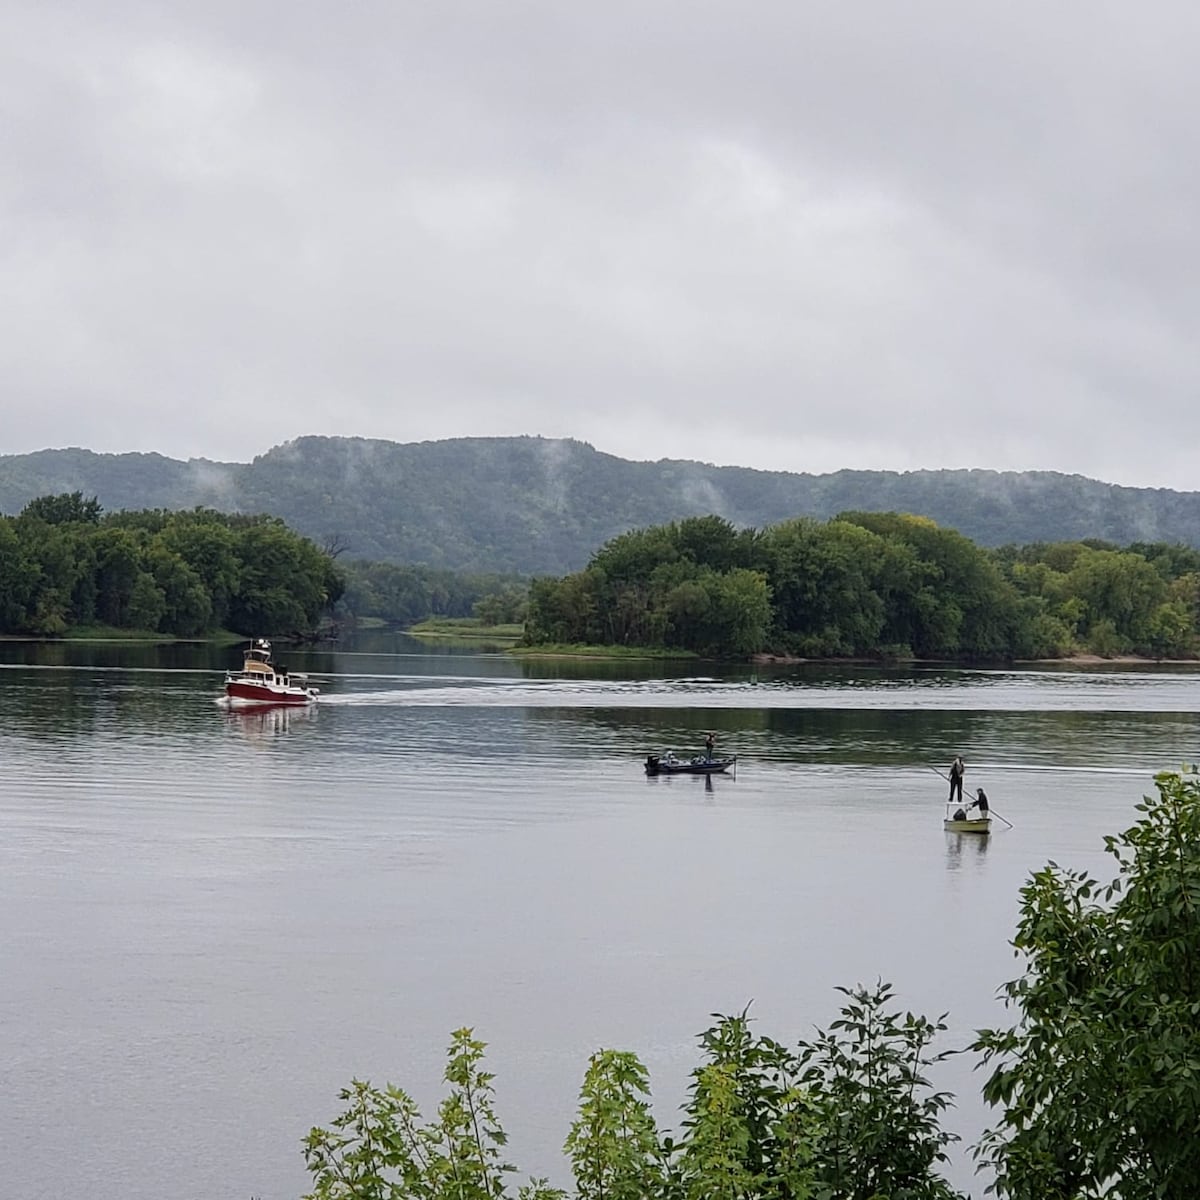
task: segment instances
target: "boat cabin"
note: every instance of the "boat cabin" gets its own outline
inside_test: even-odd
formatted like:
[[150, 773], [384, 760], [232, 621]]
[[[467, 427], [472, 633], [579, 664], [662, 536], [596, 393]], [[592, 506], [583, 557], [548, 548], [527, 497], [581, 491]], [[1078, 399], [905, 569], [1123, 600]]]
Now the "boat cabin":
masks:
[[270, 662], [270, 643], [265, 639], [256, 639], [243, 653], [243, 672], [251, 674], [273, 675], [275, 671]]

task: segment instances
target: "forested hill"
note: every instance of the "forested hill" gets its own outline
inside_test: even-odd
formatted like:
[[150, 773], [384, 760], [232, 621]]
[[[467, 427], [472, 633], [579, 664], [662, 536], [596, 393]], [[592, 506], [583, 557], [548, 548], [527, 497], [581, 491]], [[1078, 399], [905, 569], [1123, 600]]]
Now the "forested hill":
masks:
[[599, 452], [582, 442], [531, 437], [458, 439], [410, 444], [353, 438], [304, 437], [272, 449], [246, 464], [175, 460], [154, 454], [99, 454], [74, 448], [0, 457], [0, 513], [15, 514], [33, 497], [69, 491], [97, 497], [106, 510], [204, 506], [280, 516], [291, 528], [320, 542], [334, 541], [353, 557], [460, 569], [560, 574], [579, 569], [604, 542], [621, 532], [697, 515], [717, 514], [740, 526], [764, 526], [803, 514], [824, 519], [843, 511], [903, 511], [930, 517], [982, 545], [1101, 538], [1123, 545], [1138, 541], [1181, 542], [1200, 547], [1200, 493], [1122, 487], [1053, 472], [935, 471], [843, 471], [822, 475], [770, 472], [674, 460], [632, 462]]

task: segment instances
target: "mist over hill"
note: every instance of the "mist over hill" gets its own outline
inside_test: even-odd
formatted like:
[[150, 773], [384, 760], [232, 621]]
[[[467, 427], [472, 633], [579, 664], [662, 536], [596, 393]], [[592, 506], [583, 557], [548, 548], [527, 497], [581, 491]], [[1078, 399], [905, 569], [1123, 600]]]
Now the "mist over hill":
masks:
[[33, 454], [0, 456], [0, 512], [13, 516], [36, 495], [78, 491], [97, 498], [106, 510], [206, 506], [231, 511], [272, 513], [317, 542], [335, 541], [351, 557], [461, 569], [556, 575], [579, 569], [604, 541], [626, 530], [714, 512], [739, 526], [763, 526], [801, 515], [825, 519], [845, 510], [900, 511], [925, 515], [983, 545], [1100, 538], [1124, 545], [1137, 541], [1168, 541], [1200, 546], [1200, 493], [1123, 487], [1056, 472], [999, 472], [986, 470], [844, 471], [821, 475], [763, 471], [678, 460], [633, 462], [597, 451], [585, 442], [530, 437], [454, 439], [417, 443], [311, 436], [281, 444], [245, 464], [173, 459], [156, 454], [99, 454], [83, 449], [42, 450]]

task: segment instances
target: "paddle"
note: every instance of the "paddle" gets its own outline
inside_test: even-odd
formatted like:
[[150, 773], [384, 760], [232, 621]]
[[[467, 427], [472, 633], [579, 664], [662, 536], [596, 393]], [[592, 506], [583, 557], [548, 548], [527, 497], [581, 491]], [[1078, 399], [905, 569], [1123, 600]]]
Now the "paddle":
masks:
[[993, 808], [989, 806], [989, 813], [995, 816], [1006, 824], [1010, 829], [1014, 828], [1013, 824], [1000, 814]]

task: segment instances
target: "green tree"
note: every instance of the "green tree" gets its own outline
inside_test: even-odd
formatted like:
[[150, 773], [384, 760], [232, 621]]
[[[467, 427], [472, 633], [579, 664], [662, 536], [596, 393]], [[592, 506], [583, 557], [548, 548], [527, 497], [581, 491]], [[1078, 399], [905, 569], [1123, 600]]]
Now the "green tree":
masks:
[[830, 1200], [876, 1200], [881, 1197], [911, 1200], [950, 1200], [958, 1195], [936, 1171], [946, 1159], [946, 1147], [958, 1138], [942, 1129], [940, 1120], [952, 1102], [949, 1093], [931, 1090], [926, 1071], [955, 1052], [932, 1050], [933, 1043], [946, 1028], [943, 1017], [935, 1022], [910, 1012], [901, 1016], [889, 1010], [894, 998], [890, 985], [881, 982], [873, 988], [840, 989], [848, 997], [840, 1019], [801, 1048], [800, 1061], [808, 1067], [802, 1078], [814, 1099], [818, 1135], [812, 1152], [819, 1195]]
[[[137, 532], [115, 526], [99, 528], [92, 540], [96, 555], [96, 614], [103, 623], [117, 627], [128, 627], [132, 625], [129, 612], [135, 586], [144, 573], [142, 569], [142, 539]], [[140, 598], [145, 602], [150, 600], [143, 586]], [[154, 628], [139, 624], [138, 628]]]
[[604, 586], [603, 573], [595, 567], [560, 579], [536, 579], [531, 582], [529, 605], [524, 641], [528, 644], [603, 642], [599, 596]]
[[1106, 549], [1089, 549], [1080, 554], [1068, 575], [1067, 585], [1071, 593], [1084, 603], [1089, 631], [1094, 631], [1106, 622], [1110, 623], [1119, 647], [1147, 648], [1150, 642], [1152, 614], [1166, 598], [1167, 586], [1160, 574], [1142, 556]]
[[1191, 614], [1186, 604], [1180, 600], [1173, 600], [1159, 605], [1151, 615], [1148, 632], [1148, 646], [1152, 654], [1158, 658], [1187, 655], [1193, 653], [1196, 642], [1196, 633]]
[[564, 1148], [572, 1164], [579, 1200], [642, 1200], [662, 1193], [664, 1163], [659, 1134], [651, 1112], [648, 1074], [643, 1064], [631, 1053], [603, 1049], [591, 1057], [580, 1092], [578, 1115], [570, 1130]]
[[178, 554], [167, 548], [159, 538], [147, 553], [147, 563], [155, 585], [162, 596], [162, 612], [158, 625], [163, 631], [182, 636], [199, 634], [209, 628], [213, 612], [213, 602], [199, 574]]
[[1027, 596], [1020, 603], [1018, 620], [1015, 625], [1013, 652], [1014, 657], [1021, 659], [1050, 659], [1072, 654], [1075, 645], [1072, 630], [1061, 617], [1053, 615], [1044, 599], [1039, 596]]
[[24, 629], [29, 617], [29, 607], [35, 597], [38, 580], [38, 567], [27, 555], [10, 519], [0, 518], [0, 630], [11, 632]]
[[34, 634], [53, 636], [63, 633], [73, 620], [73, 598], [85, 575], [91, 572], [95, 560], [84, 550], [92, 527], [73, 524], [51, 524], [39, 517], [23, 515], [13, 523], [24, 557], [35, 568], [37, 578], [29, 603], [24, 629]]
[[519, 623], [525, 619], [528, 603], [528, 587], [512, 584], [508, 584], [487, 592], [472, 603], [472, 614], [485, 624], [494, 625]]
[[855, 524], [837, 520], [824, 524], [803, 518], [785, 522], [764, 532], [763, 543], [774, 607], [774, 618], [777, 634], [789, 647], [805, 654], [847, 656], [872, 653], [879, 648], [885, 617], [882, 577], [879, 568], [888, 548], [885, 539]]
[[134, 578], [129, 594], [127, 606], [123, 613], [123, 624], [132, 629], [152, 631], [159, 631], [168, 607], [162, 590], [156, 583], [153, 575], [146, 571], [139, 570]]
[[1200, 573], [1188, 572], [1173, 580], [1168, 587], [1169, 600], [1182, 604], [1194, 629], [1200, 618]]
[[224, 627], [227, 623], [230, 604], [240, 588], [240, 563], [237, 552], [238, 536], [222, 515], [206, 510], [197, 510], [191, 513], [180, 514], [159, 534], [158, 542], [167, 551], [178, 557], [188, 568], [206, 594], [210, 611], [206, 620], [210, 626]]
[[701, 565], [723, 572], [748, 565], [755, 537], [752, 531], [739, 532], [733, 524], [724, 518], [714, 515], [688, 518], [670, 526], [671, 537], [681, 556]]
[[1200, 573], [1200, 550], [1180, 543], [1155, 542], [1151, 543], [1135, 542], [1124, 548], [1126, 552], [1140, 555], [1153, 565], [1166, 581], [1171, 582], [1187, 574]]
[[[841, 1018], [797, 1050], [751, 1033], [747, 1014], [720, 1017], [700, 1038], [702, 1062], [693, 1070], [678, 1140], [659, 1134], [651, 1113], [649, 1080], [644, 1066], [632, 1053], [604, 1050], [592, 1056], [583, 1081], [578, 1113], [565, 1142], [579, 1200], [950, 1200], [957, 1195], [935, 1172], [952, 1137], [937, 1128], [949, 1097], [931, 1090], [923, 1072], [946, 1056], [930, 1048], [945, 1025], [891, 1012], [891, 988], [849, 989]], [[315, 1187], [308, 1200], [496, 1200], [505, 1195], [505, 1177], [513, 1170], [500, 1155], [506, 1139], [495, 1116], [490, 1074], [482, 1070], [483, 1045], [466, 1029], [454, 1033], [446, 1075], [452, 1091], [427, 1127], [410, 1097], [395, 1086], [379, 1090], [359, 1080], [339, 1094], [349, 1105], [328, 1130], [314, 1127], [305, 1142], [305, 1154]], [[517, 1194], [527, 1200], [560, 1200], [565, 1195], [536, 1180]]]
[[[349, 1105], [333, 1122], [333, 1129], [313, 1128], [304, 1143], [306, 1161], [315, 1185], [305, 1200], [498, 1200], [506, 1194], [504, 1178], [514, 1169], [502, 1157], [507, 1138], [495, 1114], [492, 1076], [481, 1068], [485, 1045], [464, 1028], [453, 1032], [444, 1079], [450, 1087], [435, 1120], [425, 1125], [413, 1099], [398, 1088], [375, 1089], [368, 1082], [356, 1080], [338, 1096]], [[520, 1200], [561, 1200], [563, 1194], [536, 1180], [519, 1191]]]
[[344, 585], [333, 561], [308, 540], [298, 537], [278, 520], [264, 519], [240, 531], [235, 544], [239, 561], [238, 592], [230, 601], [229, 622], [238, 631], [249, 634], [260, 632], [283, 633], [307, 631], [315, 625], [322, 612], [338, 599]]
[[678, 561], [682, 555], [676, 536], [678, 526], [666, 525], [643, 529], [633, 530], [618, 536], [605, 543], [593, 556], [589, 565], [603, 572], [606, 579], [617, 583], [646, 580], [662, 565]]
[[1102, 885], [1086, 873], [1047, 865], [1023, 887], [1015, 946], [1026, 962], [1025, 973], [1003, 989], [1019, 1020], [1012, 1028], [982, 1030], [975, 1047], [992, 1068], [984, 1086], [984, 1099], [1002, 1110], [999, 1126], [985, 1134], [977, 1153], [995, 1169], [997, 1192], [1014, 1200], [1193, 1200], [1200, 1175], [1200, 779], [1193, 770], [1156, 775], [1156, 794], [1137, 806], [1142, 817], [1123, 833], [1105, 840], [1118, 870], [1112, 884]]
[[95, 496], [85, 499], [80, 491], [37, 497], [27, 503], [20, 515], [39, 520], [52, 525], [75, 523], [96, 525], [99, 521], [103, 510]]
[[919, 656], [992, 659], [1010, 656], [1018, 610], [1018, 596], [988, 555], [956, 530], [941, 528], [929, 518], [897, 513], [849, 513], [842, 518], [871, 530], [890, 541], [906, 545], [916, 557], [915, 569], [910, 569], [909, 600], [905, 607], [907, 628], [896, 629], [888, 640], [906, 641]]
[[708, 584], [711, 606], [712, 638], [711, 649], [726, 655], [747, 655], [761, 649], [765, 643], [772, 618], [771, 592], [766, 577], [760, 572], [739, 567], [712, 576]]
[[803, 1064], [795, 1052], [772, 1039], [751, 1034], [747, 1009], [737, 1015], [720, 1017], [699, 1039], [705, 1060], [693, 1071], [678, 1145], [668, 1143], [675, 1189], [691, 1200], [761, 1198], [765, 1200], [808, 1200], [816, 1195], [813, 1150], [817, 1136], [815, 1103], [799, 1079]]

